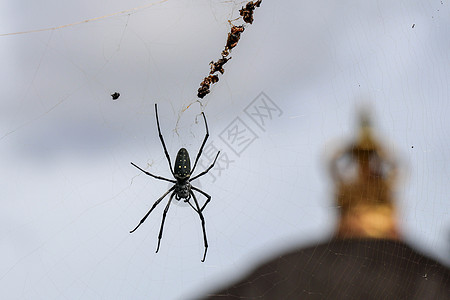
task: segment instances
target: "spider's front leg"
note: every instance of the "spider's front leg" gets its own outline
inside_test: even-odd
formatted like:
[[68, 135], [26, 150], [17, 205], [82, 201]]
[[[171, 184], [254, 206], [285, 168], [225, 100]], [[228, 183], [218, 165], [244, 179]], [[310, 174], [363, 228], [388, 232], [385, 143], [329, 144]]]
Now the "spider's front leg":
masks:
[[204, 216], [203, 215], [200, 208], [197, 200], [193, 192], [191, 190], [190, 194], [192, 195], [195, 205], [197, 208], [196, 210], [193, 206], [194, 209], [198, 214], [200, 218], [201, 222], [204, 240], [204, 247], [205, 247], [203, 259], [200, 261], [204, 262], [205, 261], [208, 245], [206, 233]]
[[196, 191], [204, 195], [207, 199], [205, 203], [200, 210], [202, 212], [206, 206], [210, 201], [211, 200], [211, 196], [205, 192], [197, 188], [192, 186], [191, 189]]
[[160, 231], [158, 237], [158, 244], [157, 246], [156, 253], [159, 251], [161, 239], [162, 239], [162, 236], [164, 224], [169, 207], [173, 198], [175, 194], [175, 191], [170, 197], [168, 202], [163, 213], [163, 216], [161, 224]]
[[[189, 197], [184, 200], [184, 202], [189, 204], [191, 207], [192, 208], [198, 213], [199, 212], [192, 204], [189, 200], [190, 200], [191, 196], [190, 194]], [[192, 191], [189, 192], [192, 193]]]
[[[172, 191], [175, 189], [175, 186], [174, 186], [170, 189], [162, 196], [157, 200], [155, 202], [151, 208], [141, 220], [137, 226], [132, 230], [131, 229], [130, 233], [133, 233], [146, 219], [149, 215], [154, 209], [163, 199], [165, 197]], [[172, 194], [171, 198], [173, 196]]]

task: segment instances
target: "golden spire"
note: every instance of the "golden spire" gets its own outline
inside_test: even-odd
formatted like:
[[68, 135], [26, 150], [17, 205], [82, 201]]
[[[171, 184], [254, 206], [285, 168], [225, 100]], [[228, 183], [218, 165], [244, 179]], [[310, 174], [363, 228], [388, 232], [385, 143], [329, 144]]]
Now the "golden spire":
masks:
[[336, 237], [341, 238], [379, 238], [398, 239], [398, 234], [393, 195], [393, 186], [397, 170], [395, 162], [389, 158], [374, 135], [368, 112], [363, 110], [360, 114], [358, 134], [356, 140], [336, 153], [331, 160], [330, 169], [335, 185], [335, 200], [340, 214]]

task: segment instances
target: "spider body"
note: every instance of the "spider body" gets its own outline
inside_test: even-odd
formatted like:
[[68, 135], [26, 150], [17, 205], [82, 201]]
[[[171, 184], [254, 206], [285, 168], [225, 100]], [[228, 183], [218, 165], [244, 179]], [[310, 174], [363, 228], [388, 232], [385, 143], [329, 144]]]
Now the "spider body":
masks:
[[190, 192], [191, 194], [191, 184], [187, 180], [185, 181], [178, 181], [175, 187], [174, 191], [176, 200], [185, 199], [185, 200], [183, 201], [188, 202], [191, 197]]
[[190, 175], [191, 175], [190, 160], [189, 154], [187, 150], [185, 148], [181, 148], [178, 152], [176, 157], [174, 169], [174, 177], [178, 180], [182, 180], [189, 179]]
[[[174, 185], [155, 202], [151, 208], [134, 229], [129, 232], [132, 233], [140, 226], [159, 203], [170, 193], [171, 193], [169, 200], [164, 210], [158, 238], [158, 243], [156, 251], [157, 253], [160, 246], [160, 242], [162, 238], [163, 227], [170, 204], [174, 197], [178, 201], [182, 199], [189, 204], [192, 209], [198, 214], [201, 221], [205, 248], [202, 262], [204, 262], [208, 246], [206, 234], [205, 223], [204, 217], [202, 212], [211, 199], [211, 196], [205, 192], [191, 185], [192, 181], [208, 173], [210, 169], [212, 169], [220, 153], [220, 150], [217, 154], [212, 164], [204, 171], [191, 178], [202, 152], [208, 138], [209, 134], [206, 118], [203, 112], [202, 113], [206, 129], [206, 134], [195, 160], [194, 165], [191, 170], [190, 158], [188, 151], [184, 148], [182, 148], [178, 151], [173, 169], [171, 162], [160, 128], [157, 109], [157, 105], [155, 104], [156, 119], [159, 135], [169, 166], [171, 172], [175, 180], [155, 175], [144, 170], [131, 162], [131, 164], [146, 174], [157, 179], [174, 183]], [[193, 191], [195, 191], [204, 195], [207, 199], [203, 206], [201, 208]], [[190, 201], [191, 197], [194, 200], [194, 206]]]

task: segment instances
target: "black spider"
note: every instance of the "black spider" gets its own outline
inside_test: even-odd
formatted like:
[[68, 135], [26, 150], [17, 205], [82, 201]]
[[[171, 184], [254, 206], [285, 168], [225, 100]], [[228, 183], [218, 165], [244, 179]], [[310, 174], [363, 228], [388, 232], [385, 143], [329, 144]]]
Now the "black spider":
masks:
[[[200, 218], [202, 226], [205, 250], [202, 262], [204, 262], [208, 246], [205, 227], [205, 221], [202, 212], [211, 199], [211, 196], [199, 189], [191, 185], [192, 181], [208, 173], [213, 167], [219, 155], [220, 151], [217, 154], [213, 162], [206, 170], [191, 178], [209, 135], [205, 114], [202, 111], [202, 115], [205, 122], [206, 134], [195, 161], [193, 168], [190, 168], [190, 160], [188, 152], [185, 148], [182, 148], [178, 151], [175, 162], [175, 168], [172, 169], [171, 161], [161, 133], [157, 109], [157, 105], [155, 104], [156, 119], [159, 135], [171, 172], [175, 179], [175, 180], [166, 178], [149, 173], [131, 162], [131, 164], [146, 174], [160, 180], [166, 180], [175, 184], [155, 202], [151, 208], [134, 229], [129, 232], [132, 233], [142, 224], [157, 205], [170, 193], [171, 193], [169, 200], [164, 210], [158, 238], [158, 243], [156, 253], [158, 252], [160, 245], [165, 218], [171, 202], [175, 195], [176, 200], [184, 199], [198, 214]], [[207, 199], [204, 205], [200, 208], [199, 204], [193, 192], [194, 190], [204, 195]], [[190, 203], [191, 195], [194, 201], [195, 207]]]

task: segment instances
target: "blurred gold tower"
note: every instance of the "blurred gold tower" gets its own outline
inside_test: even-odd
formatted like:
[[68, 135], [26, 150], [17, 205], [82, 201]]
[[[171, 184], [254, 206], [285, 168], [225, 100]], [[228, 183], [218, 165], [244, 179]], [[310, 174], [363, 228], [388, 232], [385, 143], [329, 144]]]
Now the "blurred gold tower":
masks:
[[360, 238], [399, 239], [399, 233], [397, 227], [393, 190], [397, 173], [397, 164], [389, 157], [379, 141], [375, 138], [368, 110], [360, 110], [358, 134], [355, 140], [342, 149], [338, 150], [332, 158], [330, 164], [330, 170], [334, 183], [334, 198], [339, 211], [339, 220], [336, 234], [336, 238]]

